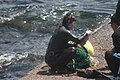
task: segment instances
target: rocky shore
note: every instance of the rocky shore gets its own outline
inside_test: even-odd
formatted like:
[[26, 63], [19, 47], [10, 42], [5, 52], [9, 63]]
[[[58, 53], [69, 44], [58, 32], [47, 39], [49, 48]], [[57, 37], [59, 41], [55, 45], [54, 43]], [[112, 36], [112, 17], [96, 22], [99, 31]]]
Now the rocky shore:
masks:
[[[100, 29], [96, 31], [93, 35], [91, 35], [89, 40], [93, 45], [95, 51], [95, 55], [94, 57], [98, 59], [99, 63], [100, 64], [96, 64], [98, 65], [93, 68], [96, 69], [101, 72], [108, 73], [110, 72], [108, 68], [107, 67], [106, 60], [105, 62], [104, 55], [105, 51], [110, 50], [111, 50], [112, 46], [113, 48], [111, 36], [113, 32], [113, 31], [109, 24], [108, 23], [104, 23], [106, 24], [101, 25]], [[42, 71], [42, 67], [46, 65], [45, 64], [43, 61], [43, 63], [37, 66], [32, 70], [28, 72], [25, 76], [24, 76], [19, 80], [107, 80], [109, 79], [101, 78], [95, 79], [97, 78], [89, 79], [77, 76], [76, 74], [68, 75], [43, 75], [38, 73], [41, 71]]]

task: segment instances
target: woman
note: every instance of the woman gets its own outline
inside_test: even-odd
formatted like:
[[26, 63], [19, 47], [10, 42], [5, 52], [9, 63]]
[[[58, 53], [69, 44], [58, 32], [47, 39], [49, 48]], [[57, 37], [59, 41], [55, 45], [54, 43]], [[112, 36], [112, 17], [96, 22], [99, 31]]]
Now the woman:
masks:
[[77, 47], [77, 44], [80, 44], [82, 48], [83, 46], [86, 42], [88, 40], [89, 34], [85, 34], [85, 36], [80, 39], [74, 36], [70, 31], [71, 30], [72, 30], [76, 22], [76, 20], [75, 15], [74, 17], [71, 13], [67, 13], [64, 17], [63, 19], [62, 26], [61, 25], [58, 29], [57, 28], [54, 32], [50, 40], [46, 53], [45, 58], [45, 62], [50, 66], [52, 70], [61, 69], [59, 70], [64, 70], [64, 71], [68, 69], [67, 65], [69, 61], [78, 57], [78, 56], [79, 55], [75, 54], [75, 49], [73, 48]]

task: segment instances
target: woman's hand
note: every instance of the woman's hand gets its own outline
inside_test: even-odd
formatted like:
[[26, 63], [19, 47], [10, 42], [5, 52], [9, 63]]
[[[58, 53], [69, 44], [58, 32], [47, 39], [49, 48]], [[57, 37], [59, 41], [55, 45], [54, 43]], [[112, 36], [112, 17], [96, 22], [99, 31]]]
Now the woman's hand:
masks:
[[91, 30], [87, 30], [86, 33], [87, 35], [91, 35], [92, 33], [92, 31]]

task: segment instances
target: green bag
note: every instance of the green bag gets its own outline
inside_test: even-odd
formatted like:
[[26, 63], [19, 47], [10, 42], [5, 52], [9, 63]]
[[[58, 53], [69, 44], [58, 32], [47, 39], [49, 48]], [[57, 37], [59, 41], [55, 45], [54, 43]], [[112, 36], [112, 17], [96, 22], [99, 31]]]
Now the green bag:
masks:
[[77, 56], [78, 54], [78, 58], [74, 59], [72, 59], [72, 60], [68, 62], [67, 66], [70, 68], [80, 68], [78, 69], [82, 68], [86, 68], [90, 66], [90, 56], [85, 48], [77, 48], [75, 49]]

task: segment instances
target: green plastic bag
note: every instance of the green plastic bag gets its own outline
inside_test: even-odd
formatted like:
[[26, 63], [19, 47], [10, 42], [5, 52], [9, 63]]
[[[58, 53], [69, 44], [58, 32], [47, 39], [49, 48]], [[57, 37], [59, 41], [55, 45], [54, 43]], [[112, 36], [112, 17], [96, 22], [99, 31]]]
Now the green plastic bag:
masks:
[[78, 58], [74, 59], [72, 59], [72, 60], [68, 62], [67, 66], [70, 68], [77, 68], [81, 69], [82, 68], [86, 68], [90, 66], [90, 56], [85, 48], [77, 48], [75, 49], [77, 56], [78, 54]]

